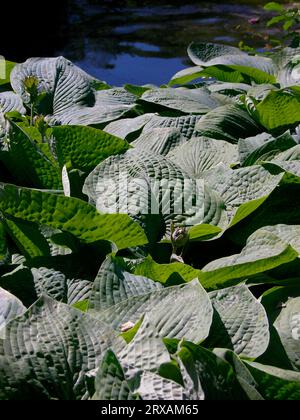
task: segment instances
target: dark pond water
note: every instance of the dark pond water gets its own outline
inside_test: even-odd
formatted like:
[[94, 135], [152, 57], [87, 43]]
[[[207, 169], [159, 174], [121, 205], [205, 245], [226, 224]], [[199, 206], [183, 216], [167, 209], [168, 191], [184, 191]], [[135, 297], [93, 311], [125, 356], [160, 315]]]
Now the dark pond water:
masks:
[[[143, 84], [148, 83], [161, 84], [167, 82], [174, 73], [190, 64], [185, 49], [192, 40], [211, 41], [236, 45], [241, 41], [258, 48], [265, 46], [265, 22], [268, 17], [261, 7], [266, 1], [234, 1], [228, 0], [224, 2], [190, 1], [146, 1], [122, 0], [118, 1], [102, 0], [69, 0], [57, 2], [49, 2], [53, 6], [47, 7], [47, 2], [38, 2], [36, 7], [27, 2], [14, 18], [18, 33], [15, 42], [8, 38], [0, 41], [0, 53], [13, 60], [23, 60], [29, 56], [43, 56], [64, 55], [91, 74], [113, 85], [121, 85], [125, 83]], [[254, 25], [248, 22], [253, 18], [259, 18], [259, 22]]]

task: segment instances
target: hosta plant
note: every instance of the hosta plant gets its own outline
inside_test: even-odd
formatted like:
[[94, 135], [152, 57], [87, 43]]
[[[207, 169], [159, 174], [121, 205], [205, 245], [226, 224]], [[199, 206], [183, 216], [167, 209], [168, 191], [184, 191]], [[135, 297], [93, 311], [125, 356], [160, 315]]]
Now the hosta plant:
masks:
[[0, 97], [0, 399], [185, 400], [225, 399], [252, 400], [300, 399], [300, 93], [300, 52], [298, 48], [287, 48], [266, 57], [249, 55], [236, 48], [214, 44], [193, 43], [187, 51], [195, 67], [178, 72], [167, 85], [112, 87], [90, 76], [64, 58], [37, 58], [15, 65]]

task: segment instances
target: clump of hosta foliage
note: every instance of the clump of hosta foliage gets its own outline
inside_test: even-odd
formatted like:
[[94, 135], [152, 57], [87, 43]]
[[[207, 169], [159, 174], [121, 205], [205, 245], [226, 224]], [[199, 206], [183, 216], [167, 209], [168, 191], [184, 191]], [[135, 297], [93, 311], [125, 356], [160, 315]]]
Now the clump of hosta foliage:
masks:
[[[233, 47], [212, 44], [194, 43], [187, 49], [194, 67], [181, 71], [163, 87], [126, 85], [118, 89], [94, 79], [62, 57], [31, 59], [14, 67], [8, 80], [2, 80], [0, 98], [1, 144], [0, 161], [0, 399], [7, 399], [249, 399], [300, 399], [300, 136], [300, 48], [287, 48], [268, 57], [249, 55]], [[182, 191], [175, 188], [185, 183], [187, 197], [198, 198], [188, 212], [177, 210]], [[173, 194], [166, 198], [157, 188], [145, 195], [144, 188], [155, 183], [173, 185]], [[158, 212], [137, 211], [140, 201], [149, 209], [148, 199], [157, 206]], [[128, 191], [124, 180], [131, 181]]]

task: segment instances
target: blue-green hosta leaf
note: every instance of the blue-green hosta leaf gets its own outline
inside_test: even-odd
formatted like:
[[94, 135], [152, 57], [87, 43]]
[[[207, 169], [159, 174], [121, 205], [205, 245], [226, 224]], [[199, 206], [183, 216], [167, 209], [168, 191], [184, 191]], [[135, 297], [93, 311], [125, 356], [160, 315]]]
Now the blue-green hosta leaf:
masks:
[[199, 276], [202, 285], [206, 288], [211, 289], [224, 288], [241, 282], [245, 279], [252, 276], [269, 270], [297, 259], [300, 251], [299, 246], [292, 236], [286, 236], [282, 238], [281, 229], [277, 226], [273, 227], [261, 228], [249, 237], [246, 244], [241, 253], [214, 261], [205, 266]]
[[77, 126], [59, 126], [52, 128], [52, 133], [54, 137], [54, 144], [55, 152], [61, 167], [66, 163], [70, 161], [74, 167], [79, 169], [85, 172], [89, 172], [93, 170], [95, 166], [108, 157], [112, 155], [124, 153], [130, 146], [124, 141], [114, 136], [97, 129], [91, 127]]
[[140, 382], [139, 387], [134, 391], [144, 400], [169, 400], [167, 401], [173, 400], [177, 401], [184, 400], [190, 400], [189, 396], [186, 390], [182, 386], [171, 380], [162, 377], [157, 374], [150, 372], [143, 372]]
[[129, 139], [129, 137], [133, 136], [137, 137], [147, 122], [151, 120], [156, 114], [149, 113], [133, 118], [127, 118], [112, 122], [105, 126], [104, 131], [110, 134], [118, 137], [124, 139]]
[[269, 400], [300, 400], [300, 373], [282, 369], [253, 362], [244, 362], [257, 384], [257, 389], [264, 399]]
[[184, 138], [189, 139], [196, 135], [197, 130], [196, 129], [196, 125], [202, 117], [198, 115], [189, 115], [178, 117], [165, 117], [154, 115], [145, 125], [143, 129], [143, 133], [151, 131], [155, 128], [178, 128]]
[[135, 100], [135, 96], [123, 89], [96, 90], [96, 80], [74, 65], [69, 61], [62, 57], [55, 58], [33, 58], [29, 59], [24, 63], [16, 65], [11, 74], [11, 83], [14, 90], [22, 98], [25, 103], [29, 103], [29, 98], [24, 86], [24, 79], [28, 76], [35, 76], [39, 82], [38, 90], [45, 95], [39, 111], [46, 115], [50, 123], [87, 125], [108, 122], [117, 119], [133, 107]]
[[277, 175], [273, 175], [266, 169], [258, 165], [232, 170], [227, 167], [218, 165], [218, 166], [204, 173], [205, 180], [209, 186], [219, 193], [220, 197], [224, 200], [226, 206], [226, 210], [228, 221], [232, 220], [241, 205], [245, 205], [249, 202], [255, 200], [268, 196], [279, 184], [283, 177], [283, 169], [280, 168]]
[[108, 326], [84, 313], [44, 296], [37, 301], [29, 310], [6, 326], [6, 338], [0, 341], [0, 399], [55, 399], [70, 400], [87, 398], [86, 374], [98, 367], [106, 350], [114, 345], [117, 341], [116, 335]]
[[300, 297], [290, 299], [284, 304], [282, 309], [274, 324], [286, 352], [294, 368], [300, 371], [300, 306]]
[[282, 88], [287, 87], [298, 85], [300, 84], [300, 74], [299, 70], [300, 58], [300, 48], [290, 48], [288, 47], [278, 52], [273, 56], [273, 60], [276, 64], [279, 69], [277, 76], [277, 78]]
[[203, 172], [212, 168], [221, 163], [227, 164], [229, 166], [238, 160], [237, 151], [236, 146], [221, 140], [215, 140], [203, 137], [194, 138], [173, 150], [168, 156], [175, 163], [190, 176], [193, 178], [201, 178]]
[[[298, 279], [293, 282], [291, 286], [287, 286], [275, 287], [265, 292], [262, 297], [262, 303], [266, 309], [271, 323], [273, 324], [278, 335], [282, 348], [285, 353], [281, 358], [282, 359], [285, 355], [288, 360], [288, 362], [283, 365], [281, 360], [277, 366], [300, 371], [299, 335], [299, 322], [300, 304], [299, 300], [300, 292], [300, 288]], [[269, 349], [269, 358], [266, 363], [271, 363], [273, 359], [273, 355], [275, 348], [279, 348], [278, 343], [274, 339]], [[294, 234], [296, 240], [297, 233]]]
[[240, 355], [250, 358], [257, 358], [266, 351], [269, 343], [269, 325], [267, 315], [264, 308], [245, 285], [240, 285], [209, 293], [215, 312], [214, 320], [208, 341], [210, 347], [219, 347], [230, 348]]
[[136, 97], [122, 88], [113, 88], [113, 89], [97, 91], [94, 99], [92, 105], [85, 106], [77, 105], [73, 106], [53, 115], [53, 117], [48, 117], [49, 124], [74, 125], [94, 125], [107, 123], [116, 120], [124, 115], [134, 108]]
[[7, 134], [8, 130], [7, 123], [4, 117], [5, 113], [11, 112], [12, 111], [16, 111], [22, 114], [26, 114], [26, 109], [25, 109], [21, 99], [18, 95], [13, 92], [7, 91], [9, 92], [4, 92], [0, 93], [0, 136]]
[[41, 267], [37, 268], [32, 268], [31, 270], [33, 277], [37, 297], [46, 294], [56, 300], [64, 302], [73, 305], [78, 302], [88, 299], [91, 293], [93, 285], [91, 281], [82, 279], [70, 278], [64, 273], [61, 271], [45, 267]]
[[91, 296], [89, 302], [89, 309], [96, 311], [103, 311], [111, 307], [136, 296], [142, 296], [149, 293], [160, 290], [162, 286], [159, 283], [149, 279], [149, 278], [131, 274], [123, 268], [121, 261], [109, 256], [102, 265], [95, 279]]
[[226, 105], [219, 107], [203, 116], [200, 121], [196, 125], [196, 131], [202, 136], [211, 137], [209, 138], [224, 140], [233, 143], [237, 143], [240, 138], [244, 138], [258, 134], [262, 131], [255, 121], [251, 117], [247, 112], [235, 105]]
[[136, 323], [146, 313], [148, 321], [155, 329], [155, 333], [158, 337], [179, 338], [185, 338], [195, 342], [203, 341], [208, 335], [212, 319], [212, 307], [208, 296], [196, 278], [188, 284], [159, 289], [143, 294], [132, 296], [115, 305], [111, 306], [105, 311], [92, 311], [93, 316], [98, 317], [118, 330], [124, 323], [129, 322]]
[[189, 342], [183, 342], [177, 356], [181, 359], [183, 367], [193, 383], [194, 393], [200, 397], [197, 399], [214, 400], [246, 400], [247, 397], [236, 376], [233, 369], [230, 364], [213, 353], [199, 346]]
[[270, 160], [280, 154], [281, 152], [291, 148], [296, 145], [295, 139], [288, 133], [276, 138], [271, 135], [267, 133], [263, 133], [256, 136], [245, 139], [240, 139], [238, 146], [241, 165], [246, 166], [253, 165], [259, 162], [259, 161]]
[[[170, 160], [161, 155], [133, 149], [121, 156], [112, 156], [97, 166], [93, 172], [87, 177], [83, 191], [89, 198], [91, 203], [95, 204], [99, 211], [125, 213], [138, 217], [148, 215], [154, 215], [162, 217], [167, 224], [172, 218], [189, 225], [203, 222], [205, 210], [205, 196], [203, 182], [192, 179]], [[196, 204], [193, 204], [192, 197], [194, 197]]]
[[209, 43], [193, 42], [188, 49], [188, 55], [195, 65], [207, 67], [217, 65], [231, 65], [247, 67], [252, 67], [271, 75], [275, 73], [276, 67], [271, 58], [261, 57], [263, 56], [251, 56], [235, 47]]
[[7, 291], [0, 287], [0, 339], [5, 339], [5, 335], [6, 333], [5, 328], [9, 321], [23, 314], [26, 310], [26, 308], [20, 300], [16, 297]]
[[175, 148], [181, 144], [186, 144], [185, 139], [181, 135], [180, 131], [176, 128], [156, 128], [152, 130], [140, 135], [131, 145], [135, 147], [135, 149], [143, 151], [148, 151], [151, 153], [159, 154], [165, 156], [169, 153]]
[[141, 98], [142, 101], [149, 102], [167, 108], [180, 111], [181, 113], [192, 114], [204, 114], [215, 108], [216, 108], [222, 104], [218, 96], [210, 92], [207, 88], [193, 89], [194, 90], [186, 89], [176, 89], [167, 88], [163, 89], [157, 89], [148, 91], [143, 94]]
[[95, 208], [80, 200], [46, 192], [24, 188], [19, 188], [12, 185], [0, 183], [0, 210], [5, 214], [24, 220], [41, 224], [70, 233], [84, 242], [89, 243], [101, 240], [106, 240], [114, 242], [120, 249], [140, 245], [147, 243], [146, 236], [140, 227], [128, 216], [124, 214], [115, 215], [109, 214], [100, 214]]
[[132, 383], [134, 378], [141, 375], [143, 371], [157, 372], [162, 364], [170, 363], [170, 355], [166, 348], [155, 327], [146, 315], [142, 323], [132, 341], [124, 347], [124, 345], [117, 353], [119, 360], [123, 368], [125, 378]]
[[119, 361], [116, 356], [112, 350], [107, 350], [107, 351], [97, 372], [95, 380], [95, 393], [91, 400], [101, 400], [105, 401], [112, 400], [134, 400], [139, 399], [134, 396], [130, 390], [128, 383], [125, 378], [124, 373]]
[[257, 384], [253, 377], [246, 366], [242, 361], [239, 356], [238, 356], [231, 350], [226, 349], [222, 348], [215, 348], [213, 351], [217, 356], [229, 363], [232, 367], [235, 373], [240, 384], [248, 397], [249, 400], [264, 400], [261, 394], [256, 390]]

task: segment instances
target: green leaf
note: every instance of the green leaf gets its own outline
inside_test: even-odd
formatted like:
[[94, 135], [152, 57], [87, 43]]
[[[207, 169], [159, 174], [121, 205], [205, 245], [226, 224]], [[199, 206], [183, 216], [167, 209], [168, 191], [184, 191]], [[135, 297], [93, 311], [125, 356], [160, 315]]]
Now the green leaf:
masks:
[[140, 385], [135, 391], [136, 394], [140, 395], [142, 399], [147, 401], [156, 400], [154, 401], [163, 400], [168, 400], [166, 401], [174, 400], [178, 401], [182, 400], [186, 400], [190, 399], [188, 394], [184, 388], [180, 385], [173, 381], [162, 377], [154, 373], [150, 372], [144, 372], [141, 376]]
[[258, 55], [254, 56], [249, 55], [235, 47], [209, 43], [193, 42], [188, 49], [188, 54], [193, 63], [199, 66], [206, 66], [206, 67], [218, 65], [231, 65], [254, 68], [254, 69], [258, 69], [266, 73], [271, 75], [275, 73], [276, 67], [270, 58], [259, 56]]
[[181, 144], [186, 143], [180, 132], [177, 128], [155, 128], [152, 130], [140, 135], [131, 145], [135, 147], [135, 149], [143, 151], [148, 151], [151, 153], [159, 154], [163, 156], [167, 156], [175, 148]]
[[6, 327], [6, 338], [0, 341], [0, 399], [53, 399], [72, 400], [86, 398], [87, 394], [85, 375], [94, 369], [99, 365], [106, 350], [118, 342], [115, 334], [103, 323], [75, 309], [46, 297], [41, 297], [25, 314], [10, 322]]
[[268, 366], [252, 362], [245, 362], [246, 365], [257, 384], [257, 389], [266, 400], [300, 400], [300, 373], [281, 369], [272, 366]]
[[187, 89], [176, 89], [167, 88], [161, 89], [150, 90], [146, 92], [141, 96], [141, 101], [148, 102], [167, 108], [180, 111], [180, 113], [193, 114], [204, 114], [221, 105], [219, 98], [215, 94], [211, 93], [208, 89], [204, 88], [195, 89], [191, 90]]
[[193, 384], [194, 392], [198, 395], [197, 399], [214, 400], [246, 400], [247, 396], [238, 381], [230, 364], [217, 356], [213, 353], [201, 347], [189, 342], [183, 342], [181, 345], [181, 349], [178, 354], [187, 373]]
[[[212, 319], [212, 308], [207, 294], [196, 279], [187, 284], [165, 288], [143, 294], [133, 296], [123, 300], [119, 303], [110, 307], [105, 311], [98, 312], [94, 310], [91, 313], [96, 317], [111, 325], [118, 330], [124, 323], [129, 322], [136, 323], [145, 313], [148, 317], [144, 319], [142, 326], [139, 329], [137, 334], [151, 334], [148, 336], [175, 338], [180, 339], [184, 337], [197, 342], [204, 340], [208, 335], [210, 326]], [[147, 322], [151, 325], [146, 328]], [[149, 331], [143, 332], [143, 328]]]
[[98, 370], [95, 380], [95, 393], [92, 400], [101, 400], [105, 401], [112, 400], [134, 400], [138, 399], [131, 392], [128, 384], [125, 378], [123, 370], [121, 365], [116, 356], [111, 349], [107, 351]]
[[5, 263], [8, 254], [7, 241], [6, 243], [5, 227], [3, 222], [1, 220], [0, 223], [0, 266]]
[[102, 264], [94, 282], [92, 293], [89, 302], [89, 310], [99, 311], [103, 311], [109, 308], [133, 297], [141, 296], [161, 289], [161, 285], [146, 277], [131, 274], [125, 268], [122, 260], [115, 257], [109, 256]]
[[225, 140], [231, 143], [237, 143], [239, 139], [249, 137], [249, 135], [254, 135], [258, 134], [262, 131], [255, 121], [251, 118], [247, 112], [235, 105], [226, 105], [215, 109], [203, 116], [196, 126], [196, 130], [200, 135], [215, 139]]
[[196, 178], [200, 178], [203, 176], [203, 172], [208, 170], [216, 166], [220, 163], [230, 166], [230, 165], [238, 160], [237, 151], [236, 146], [221, 140], [215, 140], [203, 137], [196, 137], [176, 148], [168, 154], [168, 158], [172, 160], [176, 164], [191, 177]]
[[276, 2], [268, 2], [264, 7], [265, 10], [277, 12], [284, 12], [285, 10], [284, 6]]
[[215, 312], [213, 323], [206, 345], [210, 347], [219, 347], [230, 348], [239, 355], [249, 358], [256, 358], [265, 352], [268, 346], [270, 336], [268, 319], [264, 308], [245, 285], [241, 285], [209, 293]]
[[[16, 63], [6, 60], [5, 59], [4, 68], [5, 72], [5, 76], [3, 79], [1, 76], [0, 81], [0, 86], [8, 85], [10, 82], [10, 75], [12, 71], [16, 64]], [[2, 67], [2, 64], [1, 65]]]
[[238, 145], [240, 157], [241, 164], [244, 166], [248, 166], [253, 165], [265, 160], [270, 160], [280, 154], [281, 152], [289, 149], [296, 145], [295, 139], [288, 133], [283, 134], [283, 135], [276, 138], [267, 133], [263, 133], [253, 137], [249, 138], [240, 140]]
[[202, 225], [196, 225], [192, 227], [189, 231], [189, 241], [194, 242], [202, 241], [211, 239], [216, 236], [222, 232], [222, 229], [217, 226], [210, 225], [204, 224], [200, 224]]
[[270, 92], [264, 100], [257, 105], [256, 109], [260, 123], [268, 130], [283, 130], [295, 126], [300, 123], [300, 95], [288, 90], [283, 90]]
[[36, 225], [22, 220], [18, 220], [13, 218], [6, 218], [4, 223], [9, 234], [18, 246], [24, 255], [30, 258], [41, 256], [46, 256], [50, 255], [50, 249], [49, 244]]
[[10, 145], [10, 151], [8, 156], [4, 156], [4, 163], [14, 177], [16, 177], [18, 183], [24, 186], [24, 180], [27, 185], [25, 186], [48, 189], [61, 189], [62, 187], [60, 172], [57, 164], [52, 161], [40, 150], [38, 146], [29, 136], [29, 134], [16, 124], [12, 122], [12, 130], [10, 133], [11, 138]]
[[[153, 280], [161, 283], [167, 286], [170, 285], [180, 284], [191, 281], [199, 275], [199, 271], [185, 264], [180, 263], [164, 264], [159, 264], [154, 261], [151, 257], [147, 257], [142, 263], [137, 265], [134, 270], [134, 274], [144, 276]], [[212, 229], [216, 229], [215, 227], [211, 226]]]
[[61, 167], [63, 167], [66, 162], [72, 161], [72, 166], [85, 172], [90, 172], [102, 161], [112, 155], [124, 153], [129, 147], [127, 143], [121, 139], [97, 129], [91, 127], [75, 126], [60, 126], [51, 128], [54, 138], [54, 145], [57, 157]]
[[40, 191], [17, 187], [12, 185], [0, 183], [0, 210], [5, 214], [24, 220], [46, 225], [72, 234], [84, 242], [89, 243], [95, 242], [101, 240], [106, 240], [114, 242], [119, 249], [145, 244], [147, 240], [142, 230], [129, 216], [122, 214], [117, 215], [109, 214], [100, 214], [95, 208], [80, 200]]
[[298, 257], [300, 250], [291, 237], [282, 237], [279, 230], [274, 227], [268, 227], [260, 229], [251, 235], [248, 239], [246, 245], [240, 254], [234, 255], [229, 257], [225, 257], [210, 263], [203, 268], [199, 278], [203, 286], [208, 289], [213, 289], [224, 288], [241, 282], [245, 279], [257, 274], [265, 272], [286, 263], [293, 261]]

